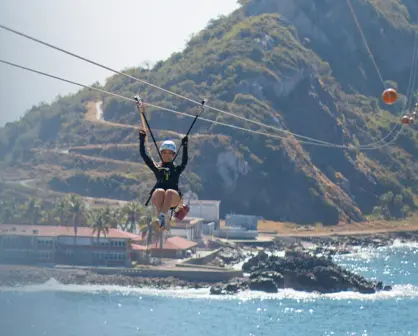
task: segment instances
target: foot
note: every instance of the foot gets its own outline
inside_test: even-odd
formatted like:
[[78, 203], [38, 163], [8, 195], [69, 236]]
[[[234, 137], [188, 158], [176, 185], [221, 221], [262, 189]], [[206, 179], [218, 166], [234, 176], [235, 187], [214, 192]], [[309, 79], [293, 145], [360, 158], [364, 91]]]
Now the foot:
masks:
[[164, 228], [165, 226], [165, 216], [162, 212], [159, 216], [160, 228]]
[[152, 222], [152, 224], [156, 230], [157, 229], [160, 227], [160, 223], [158, 218], [154, 218]]

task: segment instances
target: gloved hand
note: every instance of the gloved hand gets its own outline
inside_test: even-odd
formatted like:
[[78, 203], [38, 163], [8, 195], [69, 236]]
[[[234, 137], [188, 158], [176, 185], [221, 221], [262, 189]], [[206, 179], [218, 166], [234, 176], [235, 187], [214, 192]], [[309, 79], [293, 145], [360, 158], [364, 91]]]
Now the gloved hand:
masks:
[[146, 134], [145, 130], [139, 130], [139, 138], [142, 142], [145, 138], [146, 136]]
[[186, 136], [181, 140], [183, 141], [181, 141], [183, 146], [187, 146], [188, 144], [188, 136]]

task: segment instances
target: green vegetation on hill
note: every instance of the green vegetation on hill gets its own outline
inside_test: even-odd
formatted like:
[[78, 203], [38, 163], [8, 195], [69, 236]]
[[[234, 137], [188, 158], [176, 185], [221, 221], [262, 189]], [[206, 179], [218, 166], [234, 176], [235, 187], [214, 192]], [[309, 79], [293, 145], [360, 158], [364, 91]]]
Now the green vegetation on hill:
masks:
[[[394, 1], [351, 0], [375, 59], [384, 79], [399, 90], [400, 100], [393, 106], [384, 105], [379, 98], [383, 87], [361, 38], [346, 2], [297, 0], [240, 0], [242, 6], [229, 16], [210, 21], [207, 27], [189, 41], [184, 51], [156, 64], [152, 69], [130, 68], [127, 73], [194, 100], [207, 96], [212, 106], [261, 123], [332, 143], [357, 146], [373, 143], [386, 136], [398, 121], [405, 103], [411, 70], [414, 35], [417, 31], [418, 5], [412, 0]], [[307, 145], [294, 136], [207, 109], [204, 117], [225, 123], [284, 137], [279, 139], [198, 121], [190, 138], [190, 160], [182, 184], [183, 190], [193, 190], [202, 199], [221, 199], [222, 214], [230, 212], [261, 215], [268, 219], [304, 223], [320, 222], [329, 225], [344, 221], [362, 221], [369, 215], [386, 219], [404, 217], [416, 210], [418, 187], [417, 171], [414, 158], [418, 153], [418, 137], [413, 126], [406, 129], [392, 145], [365, 151]], [[84, 89], [76, 94], [60, 98], [50, 105], [42, 104], [33, 108], [19, 121], [0, 129], [0, 163], [3, 171], [30, 171], [33, 176], [42, 180], [47, 191], [72, 192], [85, 196], [145, 201], [154, 182], [152, 175], [142, 164], [137, 145], [137, 133], [130, 126], [139, 124], [138, 112], [132, 103]], [[108, 78], [103, 89], [129, 97], [139, 93], [146, 101], [159, 106], [195, 114], [197, 106], [187, 101], [119, 75]], [[186, 133], [192, 119], [149, 107], [147, 114], [150, 124], [157, 130]], [[88, 103], [103, 101], [104, 120], [115, 124], [97, 122], [86, 117], [91, 112]], [[167, 133], [156, 131], [158, 142], [166, 138]], [[181, 134], [168, 136], [179, 142]]]

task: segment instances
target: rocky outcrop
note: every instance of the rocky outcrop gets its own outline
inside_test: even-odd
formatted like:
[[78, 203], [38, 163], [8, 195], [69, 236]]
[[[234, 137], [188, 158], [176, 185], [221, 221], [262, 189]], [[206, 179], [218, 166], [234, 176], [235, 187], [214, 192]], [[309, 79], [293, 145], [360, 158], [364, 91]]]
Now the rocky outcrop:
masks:
[[224, 248], [219, 252], [217, 257], [221, 259], [225, 264], [234, 264], [240, 262], [243, 258], [244, 260], [245, 256], [242, 249]]
[[344, 291], [354, 291], [366, 294], [374, 293], [380, 290], [390, 290], [391, 286], [383, 286], [382, 282], [376, 282], [368, 280], [361, 276], [348, 271], [338, 266], [329, 258], [322, 257], [318, 258], [302, 252], [287, 252], [285, 258], [281, 258], [269, 255], [262, 250], [258, 255], [252, 258], [243, 265], [243, 271], [250, 274], [249, 279], [235, 280], [226, 285], [213, 286], [210, 293], [215, 295], [235, 293], [241, 290], [251, 290], [275, 293], [280, 289], [285, 288], [291, 288], [300, 291], [326, 293], [332, 293]]

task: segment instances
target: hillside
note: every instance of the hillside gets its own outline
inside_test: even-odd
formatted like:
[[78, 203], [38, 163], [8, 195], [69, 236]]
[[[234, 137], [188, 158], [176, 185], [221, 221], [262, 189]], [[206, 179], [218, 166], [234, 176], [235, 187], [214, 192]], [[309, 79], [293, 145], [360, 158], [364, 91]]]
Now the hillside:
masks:
[[[415, 34], [417, 30], [418, 6], [413, 0], [351, 0], [377, 65], [385, 81], [399, 90], [400, 98], [394, 106], [383, 105], [380, 96], [384, 88], [346, 2], [295, 0], [247, 0], [231, 15], [212, 20], [205, 29], [191, 39], [184, 50], [157, 64], [151, 69], [136, 68], [127, 70], [128, 74], [194, 100], [209, 97], [209, 105], [269, 126], [263, 127], [206, 108], [204, 118], [270, 134], [273, 138], [202, 121], [197, 122], [190, 138], [190, 161], [182, 182], [182, 191], [192, 190], [202, 199], [221, 199], [222, 214], [233, 212], [260, 215], [268, 219], [306, 224], [320, 222], [328, 225], [340, 222], [362, 221], [368, 216], [383, 218], [402, 218], [415, 211], [418, 191], [417, 167], [414, 160], [418, 153], [418, 138], [413, 126], [407, 126], [393, 144], [373, 150], [358, 150], [309, 145], [294, 135], [272, 130], [271, 127], [284, 128], [295, 133], [340, 145], [357, 146], [373, 143], [386, 136], [399, 121], [405, 103], [416, 104], [407, 98], [410, 81]], [[44, 193], [63, 193], [74, 192], [80, 195], [125, 200], [146, 199], [154, 180], [139, 156], [135, 127], [139, 125], [138, 113], [133, 103], [82, 88], [77, 94], [59, 98], [50, 105], [42, 104], [33, 108], [19, 121], [0, 129], [0, 156], [1, 172], [8, 188], [13, 188], [9, 181], [29, 178], [38, 180], [37, 187]], [[139, 94], [148, 102], [162, 107], [195, 114], [197, 105], [120, 75], [109, 77], [102, 89], [129, 97]], [[169, 137], [179, 142], [193, 120], [151, 107], [147, 114], [158, 141]], [[11, 193], [2, 188], [0, 195], [7, 198]]]

